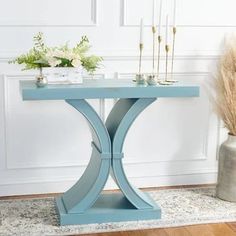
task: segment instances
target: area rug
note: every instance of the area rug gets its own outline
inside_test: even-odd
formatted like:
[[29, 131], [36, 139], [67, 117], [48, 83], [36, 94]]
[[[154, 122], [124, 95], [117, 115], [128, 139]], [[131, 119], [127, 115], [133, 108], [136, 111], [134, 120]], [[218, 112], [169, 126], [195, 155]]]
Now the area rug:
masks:
[[94, 224], [70, 226], [58, 226], [58, 221], [55, 209], [55, 203], [54, 198], [47, 198], [16, 200], [4, 200], [0, 201], [0, 236], [20, 235], [25, 236], [60, 235], [69, 235], [104, 232], [131, 230], [181, 226], [197, 224], [223, 222], [229, 222], [236, 221], [236, 204], [228, 202], [215, 198], [215, 188], [185, 188], [183, 189], [175, 189], [150, 191], [149, 193], [162, 209], [162, 219], [160, 220], [139, 221], [112, 223]]

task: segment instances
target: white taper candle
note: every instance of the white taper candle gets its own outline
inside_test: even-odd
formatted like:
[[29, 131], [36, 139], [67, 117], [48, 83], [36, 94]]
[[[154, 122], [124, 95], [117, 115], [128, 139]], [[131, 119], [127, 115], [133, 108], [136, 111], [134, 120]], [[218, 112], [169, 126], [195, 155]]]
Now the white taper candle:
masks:
[[144, 26], [143, 22], [143, 18], [141, 18], [140, 23], [140, 44], [143, 44], [143, 30]]
[[156, 3], [155, 5], [156, 1], [157, 0], [153, 0], [152, 9], [153, 10], [152, 13], [152, 26], [155, 26], [155, 17]]
[[173, 11], [173, 27], [177, 26], [176, 25], [176, 0], [174, 0]]
[[161, 32], [162, 24], [161, 26], [162, 22], [161, 24], [162, 16], [162, 0], [160, 0], [159, 12], [159, 16], [158, 29], [158, 35], [161, 36]]
[[168, 21], [168, 13], [166, 16], [166, 36], [165, 34], [166, 38], [166, 45], [168, 45], [168, 32], [169, 28]]

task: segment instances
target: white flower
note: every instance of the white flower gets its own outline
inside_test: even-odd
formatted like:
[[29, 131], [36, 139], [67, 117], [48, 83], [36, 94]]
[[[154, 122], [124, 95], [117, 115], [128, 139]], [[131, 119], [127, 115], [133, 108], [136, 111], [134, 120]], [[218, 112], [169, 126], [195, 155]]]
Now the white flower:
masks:
[[54, 50], [53, 49], [49, 49], [46, 54], [44, 59], [46, 60], [51, 67], [54, 67], [58, 66], [61, 62], [61, 60], [57, 59], [55, 55], [58, 53]]
[[77, 67], [81, 66], [81, 61], [78, 59], [73, 59], [71, 63], [73, 67]]
[[79, 54], [78, 56], [78, 53], [76, 53], [71, 50], [68, 50], [63, 52], [64, 54], [63, 53], [63, 58], [67, 59], [71, 61], [74, 60], [78, 60], [76, 59], [80, 60], [81, 59]]
[[52, 53], [53, 58], [54, 57], [61, 58], [65, 58], [64, 54], [66, 54], [64, 52], [57, 49]]
[[73, 52], [69, 51], [65, 51], [64, 54], [64, 58], [68, 59], [69, 60], [73, 60], [75, 58], [75, 54]]
[[61, 62], [62, 61], [58, 59], [51, 57], [53, 58], [49, 58], [48, 60], [48, 64], [52, 67], [54, 67], [58, 66]]
[[70, 49], [50, 48], [47, 52], [44, 59], [46, 60], [51, 67], [55, 67], [62, 63], [62, 59], [65, 59], [70, 61], [73, 67], [77, 67], [81, 66], [81, 58], [79, 54]]

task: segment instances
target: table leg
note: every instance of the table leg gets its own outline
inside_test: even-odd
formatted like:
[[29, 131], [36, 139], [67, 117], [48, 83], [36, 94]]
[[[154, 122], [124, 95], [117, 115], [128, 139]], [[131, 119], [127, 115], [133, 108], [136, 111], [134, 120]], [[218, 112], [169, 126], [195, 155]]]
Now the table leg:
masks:
[[95, 222], [99, 214], [89, 215], [84, 213], [94, 205], [100, 194], [103, 189], [109, 175], [110, 168], [111, 162], [111, 149], [110, 138], [106, 128], [96, 112], [85, 100], [66, 100], [66, 102], [72, 106], [77, 110], [85, 117], [88, 122], [91, 129], [92, 135], [92, 155], [89, 163], [84, 173], [77, 183], [73, 186], [66, 192], [60, 197], [56, 199], [56, 203], [61, 225], [72, 224]]
[[128, 131], [134, 121], [141, 112], [148, 106], [156, 100], [156, 98], [134, 98], [132, 99], [120, 99], [114, 106], [108, 117], [106, 122], [106, 126], [110, 135], [111, 140], [112, 144], [112, 163], [111, 174], [113, 178], [120, 188], [123, 193], [129, 201], [135, 208], [140, 209], [151, 209], [156, 207], [156, 203], [145, 193], [136, 188], [130, 184], [125, 174], [122, 161], [123, 156], [124, 156], [122, 151], [125, 138]]

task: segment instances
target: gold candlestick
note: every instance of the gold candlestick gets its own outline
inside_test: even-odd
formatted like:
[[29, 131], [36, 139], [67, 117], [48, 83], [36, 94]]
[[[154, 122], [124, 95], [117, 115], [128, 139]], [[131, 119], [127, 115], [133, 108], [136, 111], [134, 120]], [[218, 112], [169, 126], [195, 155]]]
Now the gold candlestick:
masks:
[[169, 45], [165, 45], [165, 55], [166, 53], [165, 58], [165, 79], [164, 81], [160, 81], [159, 84], [164, 85], [171, 85], [172, 83], [172, 82], [168, 80], [168, 61]]
[[143, 47], [143, 43], [140, 43], [139, 46], [139, 74], [141, 74], [141, 69], [142, 55]]
[[176, 33], [177, 31], [175, 26], [174, 25], [173, 29], [172, 33], [173, 32], [172, 48], [171, 63], [171, 78], [167, 81], [174, 82], [178, 82], [178, 80], [173, 80], [173, 75], [174, 65], [175, 49], [175, 43]]
[[155, 41], [156, 27], [154, 26], [152, 26], [153, 41], [153, 55], [152, 62], [153, 76], [155, 72]]
[[166, 62], [165, 75], [165, 81], [167, 81], [168, 73], [168, 58], [169, 46], [167, 45], [165, 45], [166, 58]]
[[171, 61], [172, 59], [171, 66], [171, 75], [173, 75], [173, 71], [174, 61], [175, 47], [175, 38], [176, 34], [177, 30], [176, 32], [176, 27], [173, 27], [173, 33], [172, 48], [172, 57]]
[[141, 85], [145, 84], [145, 75], [141, 73], [142, 59], [143, 43], [140, 43], [139, 46], [139, 72], [140, 73], [136, 74], [135, 80], [134, 80], [137, 84]]
[[147, 84], [153, 86], [151, 85], [155, 85], [157, 84], [155, 76], [155, 41], [156, 27], [154, 26], [152, 26], [153, 43], [153, 48], [152, 63], [152, 74], [151, 74], [147, 76], [147, 81], [146, 79]]
[[158, 45], [157, 60], [157, 77], [159, 77], [160, 63], [160, 57], [161, 43], [162, 39], [160, 34], [158, 37]]

